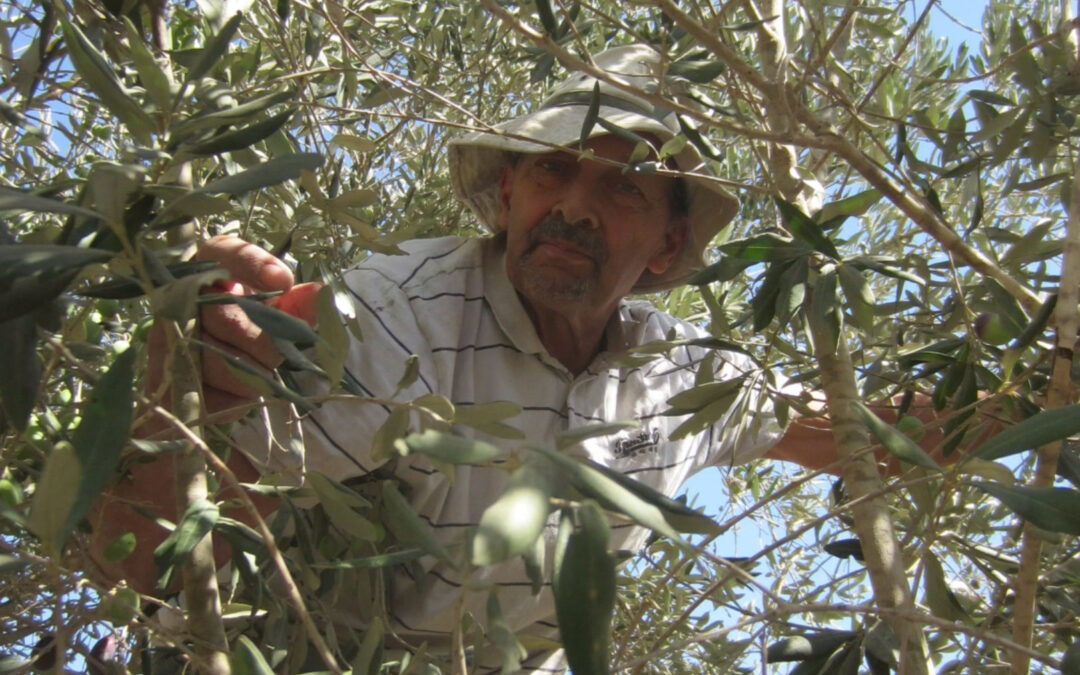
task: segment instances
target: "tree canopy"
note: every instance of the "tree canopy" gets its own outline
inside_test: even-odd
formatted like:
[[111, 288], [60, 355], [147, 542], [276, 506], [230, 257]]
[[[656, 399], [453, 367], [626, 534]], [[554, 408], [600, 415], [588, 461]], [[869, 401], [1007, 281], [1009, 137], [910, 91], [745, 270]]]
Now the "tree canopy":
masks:
[[[574, 671], [847, 673], [1080, 672], [1080, 491], [1075, 349], [1080, 318], [1080, 179], [1074, 142], [1080, 98], [1080, 24], [1070, 3], [991, 1], [968, 47], [934, 37], [927, 25], [940, 0], [578, 1], [270, 0], [81, 0], [34, 3], [11, 0], [2, 6], [0, 141], [0, 566], [5, 672], [30, 667], [147, 670], [148, 655], [166, 644], [188, 652], [202, 670], [300, 673], [319, 656], [330, 672], [469, 671], [468, 651], [489, 643], [502, 652], [505, 673], [519, 667], [522, 650], [492, 592], [484, 616], [465, 615], [446, 654], [422, 644], [388, 652], [378, 571], [437, 555], [467, 567], [521, 555], [536, 584], [553, 577], [561, 624], [578, 619], [562, 639]], [[200, 418], [199, 405], [173, 409], [177, 434], [145, 438], [131, 432], [167, 392], [144, 388], [150, 325], [169, 326], [177, 354], [173, 390], [199, 391], [189, 356], [201, 347], [190, 323], [221, 271], [192, 259], [197, 240], [234, 233], [287, 258], [300, 279], [324, 281], [318, 331], [255, 302], [243, 307], [289, 351], [290, 366], [273, 375], [233, 366], [268, 398], [286, 398], [300, 413], [319, 402], [294, 391], [293, 369], [315, 370], [334, 385], [334, 396], [360, 396], [342, 377], [343, 348], [354, 325], [340, 272], [407, 239], [482, 231], [450, 191], [445, 149], [448, 140], [531, 109], [569, 72], [582, 71], [621, 86], [592, 65], [590, 55], [625, 42], [652, 44], [694, 100], [685, 106], [662, 88], [639, 94], [678, 113], [682, 131], [659, 155], [692, 143], [742, 204], [738, 219], [709, 245], [710, 265], [684, 287], [650, 298], [658, 307], [709, 329], [709, 349], [739, 351], [753, 358], [782, 418], [829, 415], [840, 454], [836, 478], [758, 462], [724, 471], [729, 508], [708, 517], [552, 448], [517, 447], [505, 467], [520, 468], [539, 519], [561, 514], [556, 559], [546, 561], [497, 501], [485, 516], [483, 534], [444, 549], [388, 482], [371, 496], [321, 476], [299, 491], [266, 483], [251, 488], [283, 504], [271, 521], [249, 528], [218, 492], [234, 482], [220, 458], [232, 453], [226, 428]], [[164, 580], [214, 572], [202, 556], [211, 534], [233, 544], [232, 589], [220, 599], [189, 594], [185, 623], [169, 624], [158, 600], [105, 582], [85, 553], [95, 500], [133, 464], [163, 453], [177, 458], [190, 491], [182, 519], [156, 554]], [[498, 449], [448, 433], [455, 424], [493, 438], [513, 438], [514, 402], [457, 408], [442, 396], [388, 402], [395, 411], [373, 440], [378, 453], [425, 453], [452, 474], [454, 463], [490, 463]], [[694, 434], [740, 404], [739, 386], [704, 375], [668, 403]], [[621, 565], [606, 547], [607, 518], [633, 520], [659, 535]], [[362, 624], [336, 628], [328, 597], [351, 596]], [[122, 561], [140, 542], [126, 535], [109, 544], [105, 557]], [[678, 341], [640, 349], [633, 359], [663, 359]], [[942, 415], [928, 427], [915, 411], [925, 400]], [[930, 456], [916, 442], [939, 431], [943, 440]], [[568, 497], [551, 497], [556, 482], [574, 486]], [[866, 405], [892, 400], [891, 414]], [[664, 170], [644, 159], [635, 171]]]

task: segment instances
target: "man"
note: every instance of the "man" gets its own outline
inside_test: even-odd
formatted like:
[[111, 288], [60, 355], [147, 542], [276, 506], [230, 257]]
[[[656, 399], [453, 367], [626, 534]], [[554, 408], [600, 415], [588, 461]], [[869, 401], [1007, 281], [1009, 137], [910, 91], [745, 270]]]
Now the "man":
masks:
[[[655, 152], [680, 130], [675, 115], [608, 83], [599, 84], [599, 123], [580, 141], [597, 81], [579, 73], [557, 88], [539, 111], [454, 142], [449, 160], [455, 192], [496, 236], [481, 240], [447, 238], [407, 243], [405, 257], [376, 256], [343, 275], [356, 304], [365, 339], [351, 343], [346, 366], [349, 376], [375, 401], [333, 400], [296, 425], [280, 405], [268, 415], [271, 425], [249, 422], [234, 437], [251, 462], [234, 462], [248, 479], [257, 471], [294, 477], [318, 472], [340, 480], [369, 476], [382, 463], [371, 456], [371, 441], [394, 407], [385, 401], [410, 401], [429, 394], [443, 395], [460, 409], [507, 399], [521, 405], [523, 413], [507, 422], [522, 431], [529, 444], [553, 447], [558, 434], [596, 423], [635, 420], [640, 428], [582, 442], [576, 451], [672, 496], [694, 471], [770, 455], [818, 467], [834, 457], [829, 435], [806, 425], [797, 426], [783, 438], [772, 414], [764, 378], [741, 356], [685, 347], [645, 365], [621, 365], [629, 348], [672, 337], [703, 337], [702, 330], [624, 297], [632, 293], [665, 290], [685, 282], [702, 264], [703, 249], [737, 212], [737, 200], [705, 175], [699, 152], [688, 144], [669, 161], [685, 178], [632, 169], [637, 143], [607, 130], [618, 127], [649, 141]], [[463, 588], [498, 589], [501, 605], [511, 628], [538, 640], [558, 637], [548, 590], [534, 596], [518, 559], [464, 573], [439, 560], [422, 559], [422, 580], [405, 567], [393, 570], [388, 615], [397, 634], [412, 645], [444, 641], [460, 617]], [[411, 456], [382, 469], [398, 481], [413, 506], [444, 541], [459, 540], [504, 489], [506, 472], [488, 467], [457, 467], [452, 481], [424, 458]], [[263, 251], [231, 237], [204, 245], [199, 256], [221, 262], [235, 273], [231, 291], [286, 290], [278, 305], [306, 318], [313, 316], [311, 287], [293, 287], [288, 269]], [[747, 378], [742, 394], [718, 425], [676, 441], [669, 439], [684, 418], [664, 415], [670, 397], [694, 386], [696, 369], [709, 362], [717, 379]], [[237, 307], [224, 307], [202, 315], [206, 338], [270, 368], [281, 362], [269, 342]], [[669, 88], [658, 53], [645, 46], [610, 49], [594, 59], [597, 66], [640, 89]], [[205, 361], [206, 397], [213, 408], [252, 400], [256, 395], [207, 354]], [[129, 498], [150, 500], [168, 490], [160, 472], [146, 472], [131, 484]], [[637, 549], [647, 534], [638, 527], [615, 526], [612, 547]], [[561, 670], [561, 656], [542, 650], [524, 665], [537, 673]], [[481, 618], [487, 592], [466, 592], [466, 606]], [[418, 356], [419, 374], [401, 388], [405, 359]], [[300, 457], [282, 450], [294, 434], [302, 433], [304, 451]], [[521, 441], [494, 440], [510, 450]], [[493, 440], [466, 427], [462, 432]]]

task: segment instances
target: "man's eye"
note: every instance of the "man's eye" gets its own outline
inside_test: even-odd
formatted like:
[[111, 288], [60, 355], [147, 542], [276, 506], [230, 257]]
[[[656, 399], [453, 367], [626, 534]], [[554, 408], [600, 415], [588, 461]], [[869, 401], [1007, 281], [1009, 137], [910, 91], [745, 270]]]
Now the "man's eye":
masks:
[[628, 196], [639, 197], [644, 198], [644, 194], [640, 188], [637, 185], [630, 181], [621, 181], [616, 185], [616, 189], [621, 193]]
[[561, 173], [565, 171], [566, 166], [565, 162], [553, 159], [541, 160], [536, 163], [536, 166], [542, 170], [549, 173]]

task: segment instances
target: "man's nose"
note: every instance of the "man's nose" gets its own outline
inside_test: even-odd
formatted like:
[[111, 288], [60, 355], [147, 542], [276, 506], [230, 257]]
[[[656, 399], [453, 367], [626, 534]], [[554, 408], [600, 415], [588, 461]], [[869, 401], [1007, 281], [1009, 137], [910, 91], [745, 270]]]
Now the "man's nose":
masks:
[[594, 229], [598, 228], [600, 224], [597, 208], [600, 197], [597, 193], [596, 186], [579, 179], [568, 184], [552, 210], [566, 222], [573, 225], [587, 227]]

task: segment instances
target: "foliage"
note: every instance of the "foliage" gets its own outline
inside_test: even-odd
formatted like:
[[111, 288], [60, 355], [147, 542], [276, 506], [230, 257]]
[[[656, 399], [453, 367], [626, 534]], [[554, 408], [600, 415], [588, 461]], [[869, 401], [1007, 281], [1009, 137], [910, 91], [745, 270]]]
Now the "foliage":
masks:
[[[846, 419], [836, 397], [846, 354], [862, 401], [897, 400], [896, 427], [869, 419], [870, 432], [904, 464], [875, 494], [850, 494], [858, 485], [757, 462], [728, 471], [729, 508], [712, 522], [678, 504], [550, 448], [530, 448], [515, 439], [513, 403], [459, 410], [441, 396], [383, 402], [396, 410], [373, 441], [381, 455], [424, 453], [451, 475], [454, 463], [501, 463], [518, 472], [466, 547], [437, 541], [389, 480], [371, 490], [318, 477], [303, 489], [258, 485], [281, 504], [266, 533], [250, 528], [217, 496], [188, 510], [157, 557], [168, 577], [209, 531], [233, 544], [233, 579], [223, 609], [236, 670], [300, 672], [318, 661], [280, 583], [287, 567], [342, 669], [368, 672], [443, 662], [435, 647], [383, 652], [386, 609], [380, 570], [436, 558], [480, 566], [519, 555], [537, 586], [554, 574], [560, 622], [579, 620], [567, 644], [580, 674], [633, 665], [643, 672], [725, 672], [773, 661], [794, 662], [790, 673], [888, 672], [900, 657], [893, 633], [910, 624], [926, 637], [938, 672], [997, 672], [1031, 657], [1056, 668], [1078, 639], [1077, 548], [1080, 458], [1065, 438], [1075, 434], [1073, 356], [1079, 259], [1066, 240], [1077, 237], [1075, 132], [1080, 77], [1075, 20], [1055, 3], [992, 2], [985, 13], [978, 53], [933, 39], [925, 23], [936, 2], [646, 3], [451, 3], [434, 0], [183, 2], [169, 4], [164, 25], [153, 2], [12, 2], [3, 11], [0, 172], [0, 402], [0, 571], [7, 657], [42, 660], [46, 633], [97, 673], [92, 648], [111, 630], [126, 654], [152, 653], [147, 644], [184, 646], [185, 637], [155, 600], [104, 583], [85, 554], [90, 501], [114, 475], [150, 454], [188, 452], [169, 439], [128, 443], [133, 399], [143, 415], [161, 392], [143, 393], [149, 325], [191, 319], [221, 272], [191, 262], [195, 241], [219, 233], [236, 233], [290, 259], [302, 279], [328, 281], [372, 252], [393, 252], [403, 239], [477, 231], [451, 193], [445, 161], [448, 138], [524, 111], [587, 55], [615, 43], [649, 41], [670, 55], [670, 72], [694, 85], [698, 108], [680, 110], [684, 136], [743, 200], [740, 218], [712, 246], [713, 263], [688, 286], [653, 299], [662, 309], [709, 327], [717, 348], [744, 350], [756, 359], [781, 416], [813, 413], [808, 393], [792, 396], [777, 372], [808, 392], [827, 391], [833, 421]], [[332, 291], [322, 300], [319, 332], [252, 301], [244, 309], [280, 342], [294, 369], [312, 370], [353, 396], [339, 361], [350, 323], [348, 302]], [[897, 536], [903, 582], [916, 604], [891, 608], [874, 595], [870, 577], [880, 543], [852, 533], [861, 503], [881, 499]], [[721, 419], [743, 385], [702, 379], [670, 402], [690, 432]], [[493, 592], [485, 616], [463, 616], [455, 650], [492, 642], [509, 672], [522, 651]], [[601, 507], [665, 535], [613, 573]], [[917, 392], [943, 413], [943, 436], [933, 460], [903, 437], [920, 433]], [[303, 408], [316, 404], [293, 389], [290, 369], [272, 377], [237, 362], [254, 388]], [[1016, 646], [1020, 607], [1013, 587], [1032, 589], [1036, 620], [1029, 647]], [[559, 510], [559, 547], [547, 568], [532, 542]], [[360, 623], [341, 627], [327, 620], [346, 597]], [[445, 435], [454, 423], [478, 430], [493, 445]], [[530, 529], [516, 529], [504, 513], [530, 508]], [[974, 459], [934, 466], [992, 437]], [[675, 530], [720, 538], [692, 549]], [[227, 455], [227, 435], [210, 430], [208, 446]], [[119, 561], [132, 551], [124, 539], [105, 554]], [[673, 345], [653, 345], [634, 358], [657, 358]], [[288, 539], [296, 546], [280, 561], [273, 550]]]

